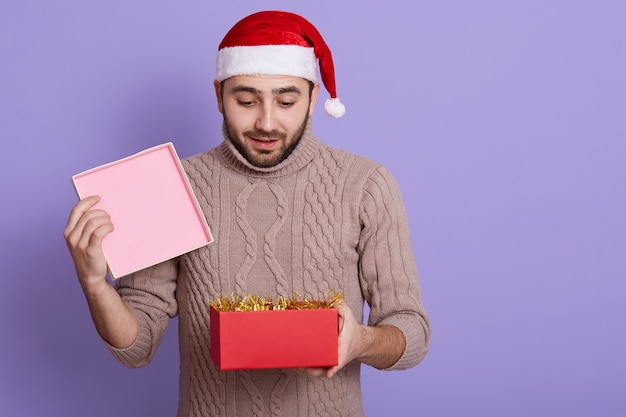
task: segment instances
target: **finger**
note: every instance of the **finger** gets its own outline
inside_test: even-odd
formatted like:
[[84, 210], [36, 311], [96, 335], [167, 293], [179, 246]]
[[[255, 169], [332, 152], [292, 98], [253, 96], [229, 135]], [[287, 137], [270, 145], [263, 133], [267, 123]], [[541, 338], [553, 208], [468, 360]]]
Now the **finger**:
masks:
[[322, 377], [326, 376], [326, 373], [328, 368], [320, 368], [310, 367], [308, 368], [299, 368], [301, 373], [302, 372], [303, 372], [310, 376], [318, 377]]
[[102, 243], [103, 238], [114, 229], [111, 222], [101, 217], [88, 223], [75, 246], [69, 246], [70, 252], [74, 260], [77, 274], [82, 283], [90, 277], [97, 279], [106, 276], [107, 270], [107, 263], [104, 254]]
[[107, 234], [113, 231], [114, 227], [108, 214], [103, 211], [95, 211], [84, 214], [83, 221], [79, 222], [80, 226], [77, 227], [77, 233], [79, 233], [79, 240], [76, 246], [94, 255], [94, 250], [100, 252], [101, 250], [102, 241]]
[[91, 236], [93, 232], [102, 226], [107, 225], [108, 227], [112, 226], [108, 213], [102, 210], [97, 210], [93, 209], [83, 213], [83, 214], [75, 225], [73, 229], [69, 230], [66, 239], [68, 247], [73, 248], [86, 248], [92, 236]]
[[341, 303], [337, 305], [338, 323], [338, 329], [340, 335], [342, 332], [347, 319], [351, 313], [351, 312], [350, 308], [345, 304]]
[[89, 196], [84, 199], [80, 200], [72, 209], [69, 216], [64, 232], [64, 236], [67, 238], [75, 228], [82, 216], [90, 209], [101, 200], [99, 196]]
[[110, 233], [113, 229], [112, 223], [102, 216], [100, 216], [89, 222], [86, 227], [80, 234], [75, 230], [75, 234], [68, 239], [68, 247], [71, 255], [74, 261], [79, 278], [92, 275], [105, 275], [106, 263], [102, 246], [102, 240], [106, 234]]
[[327, 378], [331, 378], [341, 369], [339, 366], [335, 366], [333, 367], [327, 368], [325, 375]]

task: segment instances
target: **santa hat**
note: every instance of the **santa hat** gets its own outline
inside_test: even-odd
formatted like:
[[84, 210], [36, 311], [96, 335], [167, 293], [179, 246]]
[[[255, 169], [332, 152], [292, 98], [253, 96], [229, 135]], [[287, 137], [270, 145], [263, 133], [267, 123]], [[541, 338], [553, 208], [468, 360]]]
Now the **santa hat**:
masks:
[[341, 117], [345, 112], [345, 106], [337, 99], [333, 61], [330, 50], [317, 29], [303, 17], [292, 13], [281, 11], [262, 11], [245, 17], [233, 26], [218, 47], [216, 80], [220, 82], [235, 75], [289, 75], [303, 78], [313, 82], [317, 81], [317, 63], [319, 59], [319, 69], [323, 83], [330, 95], [324, 106], [326, 113], [335, 117]]

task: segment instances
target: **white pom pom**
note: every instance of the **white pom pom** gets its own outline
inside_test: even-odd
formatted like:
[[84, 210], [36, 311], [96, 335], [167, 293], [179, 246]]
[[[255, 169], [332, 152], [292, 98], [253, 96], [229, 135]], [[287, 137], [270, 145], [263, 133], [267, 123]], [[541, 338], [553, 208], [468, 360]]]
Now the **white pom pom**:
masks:
[[325, 101], [324, 109], [327, 114], [336, 118], [338, 118], [344, 115], [346, 111], [345, 107], [338, 98], [330, 98]]

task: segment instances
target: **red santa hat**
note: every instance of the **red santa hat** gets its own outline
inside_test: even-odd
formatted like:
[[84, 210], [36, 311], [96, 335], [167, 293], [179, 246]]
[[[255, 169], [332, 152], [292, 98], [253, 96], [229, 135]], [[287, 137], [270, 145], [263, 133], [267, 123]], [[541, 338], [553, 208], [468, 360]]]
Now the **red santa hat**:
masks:
[[324, 85], [330, 96], [326, 101], [324, 107], [326, 113], [334, 117], [341, 117], [345, 112], [345, 106], [337, 99], [333, 61], [330, 50], [317, 29], [303, 17], [292, 13], [281, 11], [262, 11], [245, 17], [233, 26], [221, 42], [218, 49], [216, 78], [218, 82], [237, 75], [289, 75], [303, 78], [313, 82], [317, 82], [317, 61], [319, 61], [319, 71]]

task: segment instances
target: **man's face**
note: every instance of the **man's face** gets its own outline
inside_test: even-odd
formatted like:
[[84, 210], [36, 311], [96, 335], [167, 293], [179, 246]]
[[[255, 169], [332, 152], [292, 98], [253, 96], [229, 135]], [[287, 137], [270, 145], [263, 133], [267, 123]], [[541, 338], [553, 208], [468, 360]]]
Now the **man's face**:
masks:
[[234, 76], [221, 83], [215, 82], [219, 110], [223, 115], [229, 138], [242, 155], [253, 165], [259, 167], [273, 167], [288, 157], [299, 141], [309, 116], [312, 115], [320, 85], [316, 83], [310, 95], [310, 83], [303, 78], [288, 76]]

